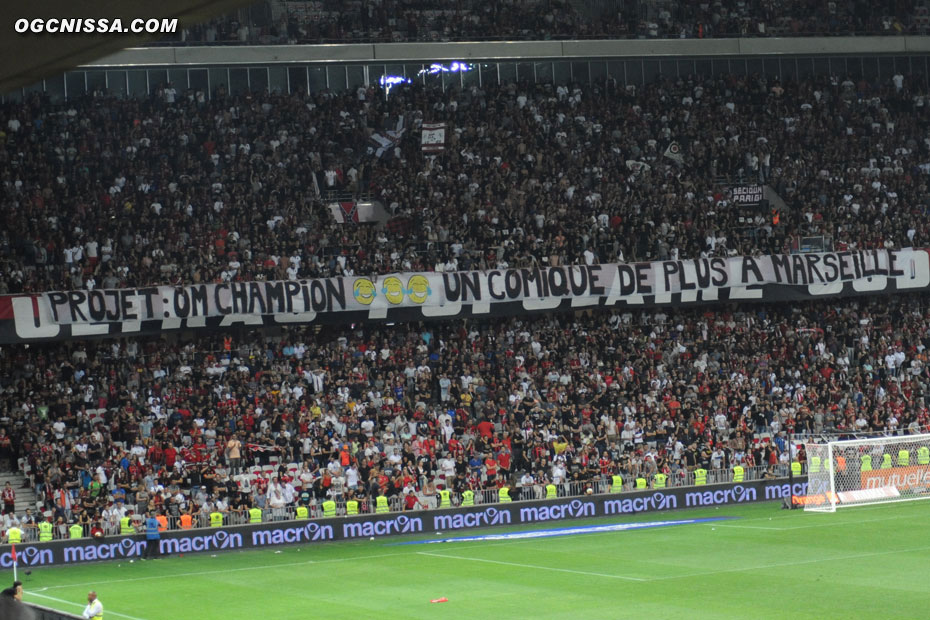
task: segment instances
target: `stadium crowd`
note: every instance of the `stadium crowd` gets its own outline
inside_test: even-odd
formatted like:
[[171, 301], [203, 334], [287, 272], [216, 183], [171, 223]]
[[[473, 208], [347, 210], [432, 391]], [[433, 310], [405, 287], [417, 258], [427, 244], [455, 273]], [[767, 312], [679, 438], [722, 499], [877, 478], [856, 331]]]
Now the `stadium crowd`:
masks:
[[[413, 84], [301, 95], [186, 91], [164, 83], [150, 99], [120, 99], [103, 92], [54, 106], [37, 96], [0, 105], [0, 293], [190, 283], [637, 261], [783, 252], [801, 235], [822, 235], [839, 250], [927, 246], [928, 91], [922, 80], [899, 74], [883, 84], [843, 75], [790, 81], [757, 75], [662, 79], [646, 86], [518, 83], [447, 89]], [[1, 529], [53, 522], [55, 537], [119, 532], [127, 515], [158, 512], [178, 523], [242, 522], [255, 507], [278, 519], [329, 501], [360, 501], [370, 511], [377, 497], [389, 497], [395, 510], [435, 506], [444, 490], [498, 498], [501, 488], [534, 495], [550, 483], [572, 492], [607, 489], [615, 478], [676, 485], [703, 470], [758, 467], [768, 475], [805, 455], [792, 453], [784, 433], [930, 431], [925, 399], [930, 308], [926, 294], [796, 305], [650, 310], [319, 331], [315, 326], [204, 337], [141, 338], [0, 348], [0, 465], [26, 472], [42, 506], [17, 515], [12, 490], [4, 490]], [[391, 217], [386, 226], [335, 223], [326, 203], [364, 196], [381, 202]], [[788, 208], [746, 213], [726, 193], [732, 182], [768, 184]], [[428, 156], [421, 151], [419, 128], [424, 121], [447, 123], [445, 152]], [[516, 24], [521, 5], [492, 5], [494, 23]], [[823, 17], [813, 3], [796, 3], [798, 19]], [[730, 20], [710, 20], [705, 36], [730, 32]], [[713, 10], [688, 5], [675, 20]]]
[[190, 340], [155, 338], [5, 347], [0, 352], [0, 457], [27, 473], [46, 511], [21, 515], [4, 506], [4, 526], [48, 521], [57, 527], [48, 534], [67, 538], [73, 522], [87, 533], [116, 534], [122, 518], [155, 510], [179, 523], [207, 524], [215, 512], [229, 524], [249, 521], [249, 509], [258, 508], [269, 518], [284, 518], [302, 505], [318, 516], [322, 502], [361, 501], [362, 511], [373, 509], [376, 496], [390, 498], [394, 509], [437, 506], [437, 491], [452, 490], [458, 499], [467, 489], [495, 501], [502, 486], [534, 498], [550, 482], [566, 492], [605, 491], [618, 473], [628, 488], [635, 478], [652, 484], [680, 485], [697, 470], [729, 470], [737, 465], [775, 475], [775, 468], [805, 457], [787, 446], [786, 431], [807, 436], [825, 431], [907, 433], [930, 430], [930, 414], [923, 396], [930, 376], [927, 360], [930, 331], [928, 295], [810, 302], [802, 305], [637, 310], [514, 318], [505, 321], [354, 327], [320, 332], [311, 326], [266, 333], [252, 331]]
[[[182, 92], [165, 83], [149, 100], [119, 99], [103, 93], [53, 106], [36, 97], [0, 106], [0, 158], [4, 191], [0, 203], [0, 293], [266, 279], [285, 279], [410, 271], [442, 271], [784, 252], [802, 235], [824, 236], [839, 250], [928, 245], [927, 174], [930, 169], [927, 84], [900, 73], [883, 84], [841, 75], [793, 81], [761, 76], [665, 79], [640, 88], [609, 81], [595, 85], [509, 84], [446, 90], [414, 84], [395, 86], [387, 97], [379, 87], [309, 95], [245, 94]], [[383, 204], [391, 217], [386, 226], [337, 224], [326, 204], [365, 195]], [[748, 213], [731, 201], [726, 188], [734, 182], [767, 183], [789, 208]], [[446, 152], [428, 156], [420, 151], [420, 123], [447, 122]], [[680, 159], [669, 155], [673, 143], [682, 146]]]
[[565, 0], [528, 0], [496, 1], [460, 0], [454, 3], [420, 0], [344, 2], [329, 1], [285, 2], [282, 10], [262, 2], [238, 13], [185, 29], [178, 37], [181, 43], [224, 44], [287, 44], [359, 42], [583, 39], [590, 38], [703, 38], [821, 35], [894, 35], [927, 33], [930, 17], [925, 5], [914, 0], [831, 2], [752, 0], [719, 0], [715, 2], [642, 2], [634, 0], [616, 0], [591, 7]]

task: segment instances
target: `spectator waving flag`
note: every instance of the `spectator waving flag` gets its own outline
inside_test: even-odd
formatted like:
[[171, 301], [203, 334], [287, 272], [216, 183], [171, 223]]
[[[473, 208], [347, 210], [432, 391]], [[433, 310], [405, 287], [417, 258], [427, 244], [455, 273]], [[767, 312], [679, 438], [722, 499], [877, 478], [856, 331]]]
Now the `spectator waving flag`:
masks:
[[684, 164], [684, 160], [681, 151], [681, 147], [678, 141], [672, 141], [665, 150], [663, 156], [673, 161], [680, 166]]
[[358, 204], [354, 201], [350, 202], [341, 202], [339, 203], [344, 215], [344, 222], [359, 223]]
[[401, 114], [393, 130], [388, 130], [383, 133], [373, 133], [370, 138], [376, 148], [375, 155], [380, 158], [385, 153], [392, 153], [399, 145], [403, 135], [406, 130], [405, 123], [405, 118]]
[[440, 152], [445, 149], [446, 133], [446, 123], [425, 123], [422, 125], [421, 144], [422, 152]]

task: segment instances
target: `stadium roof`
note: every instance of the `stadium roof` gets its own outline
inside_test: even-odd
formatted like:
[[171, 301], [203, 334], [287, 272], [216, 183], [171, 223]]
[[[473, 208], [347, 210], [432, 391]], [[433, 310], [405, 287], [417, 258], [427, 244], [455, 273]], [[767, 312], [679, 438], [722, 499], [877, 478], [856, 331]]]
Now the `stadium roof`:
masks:
[[44, 0], [10, 7], [0, 37], [0, 58], [7, 60], [0, 67], [0, 94], [16, 88], [33, 84], [46, 77], [60, 74], [76, 66], [110, 54], [118, 50], [161, 38], [164, 35], [100, 34], [21, 34], [16, 32], [15, 25], [18, 20], [65, 18], [121, 19], [125, 27], [137, 18], [151, 19], [178, 18], [180, 27], [205, 21], [216, 15], [228, 13], [255, 0], [160, 0], [156, 2], [145, 2], [138, 0], [99, 0], [77, 3], [66, 0]]

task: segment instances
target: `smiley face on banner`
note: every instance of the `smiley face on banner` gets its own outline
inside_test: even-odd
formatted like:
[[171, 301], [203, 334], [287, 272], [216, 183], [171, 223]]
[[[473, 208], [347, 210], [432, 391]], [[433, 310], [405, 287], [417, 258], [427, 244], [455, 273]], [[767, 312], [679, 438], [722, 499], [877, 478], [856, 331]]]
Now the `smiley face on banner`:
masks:
[[356, 300], [363, 305], [371, 305], [376, 295], [376, 289], [374, 284], [368, 278], [360, 278], [355, 280], [353, 287], [353, 293]]
[[405, 290], [402, 281], [393, 275], [384, 279], [381, 291], [389, 302], [394, 305], [402, 304]]
[[426, 277], [422, 275], [414, 275], [409, 278], [406, 291], [410, 300], [415, 303], [419, 304], [423, 304], [432, 292]]

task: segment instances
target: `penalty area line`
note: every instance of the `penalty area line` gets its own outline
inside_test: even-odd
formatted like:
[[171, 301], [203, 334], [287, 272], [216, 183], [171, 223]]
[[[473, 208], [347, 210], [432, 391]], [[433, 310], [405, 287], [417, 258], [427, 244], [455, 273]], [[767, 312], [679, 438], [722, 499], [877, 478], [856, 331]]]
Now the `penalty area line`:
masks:
[[794, 562], [787, 562], [719, 570], [712, 570], [679, 575], [655, 577], [644, 581], [653, 582], [705, 576], [738, 572], [753, 571], [796, 566], [853, 559], [858, 559], [902, 553], [911, 553], [930, 550], [929, 546], [919, 547], [848, 555], [813, 559]]
[[757, 526], [739, 525], [735, 525], [716, 523], [708, 523], [704, 525], [712, 525], [715, 527], [723, 527], [743, 529], [763, 530], [780, 531], [784, 531], [790, 529], [797, 529], [795, 528], [785, 528], [769, 527]]
[[486, 563], [539, 570], [545, 570], [549, 571], [616, 579], [639, 582], [649, 581], [646, 579], [619, 575], [599, 573], [543, 566], [484, 559], [433, 553], [427, 552], [418, 552], [418, 555], [449, 559], [453, 559]]
[[[80, 608], [84, 608], [85, 605], [45, 595], [26, 591], [28, 592], [23, 593], [27, 596], [33, 596]], [[108, 615], [117, 616], [131, 620], [144, 620], [144, 619], [116, 612], [109, 609], [105, 609], [105, 614]]]

